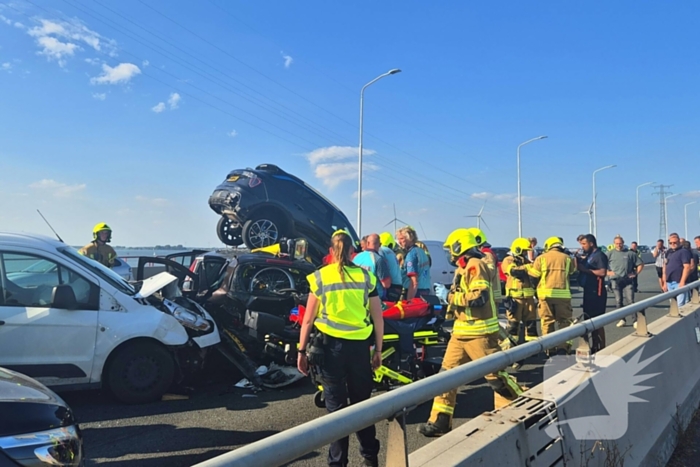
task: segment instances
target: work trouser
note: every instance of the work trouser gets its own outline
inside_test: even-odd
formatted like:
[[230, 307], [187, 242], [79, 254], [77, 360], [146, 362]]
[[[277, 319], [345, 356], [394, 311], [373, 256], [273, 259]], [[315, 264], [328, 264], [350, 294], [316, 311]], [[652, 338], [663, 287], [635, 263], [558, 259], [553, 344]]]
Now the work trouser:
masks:
[[514, 308], [511, 310], [506, 310], [506, 314], [508, 322], [508, 332], [517, 339], [520, 333], [520, 323], [525, 323], [526, 340], [536, 339], [538, 336], [536, 322], [538, 318], [536, 306], [534, 298], [513, 298]]
[[[334, 338], [328, 336], [324, 351], [324, 362], [321, 368], [324, 395], [327, 411], [331, 413], [353, 404], [361, 402], [370, 398], [373, 386], [373, 374], [371, 366], [370, 344], [369, 340], [357, 341]], [[375, 425], [372, 425], [361, 430], [356, 433], [360, 446], [360, 452], [362, 457], [371, 461], [376, 461], [380, 448], [380, 444], [376, 437]], [[328, 461], [328, 466], [347, 466], [348, 462], [349, 437], [345, 437], [332, 443], [329, 448]]]
[[[499, 332], [477, 337], [460, 337], [453, 334], [447, 346], [440, 371], [447, 371], [469, 362], [492, 354], [500, 350], [498, 340]], [[484, 377], [491, 387], [500, 395], [509, 400], [514, 400], [522, 391], [513, 378], [504, 371], [500, 371], [496, 373], [489, 374]], [[438, 396], [434, 399], [429, 421], [435, 424], [440, 413], [447, 414], [451, 422], [456, 404], [457, 387], [448, 392]]]
[[[634, 281], [612, 279], [611, 283], [616, 302], [616, 306], [618, 309], [625, 306], [625, 300], [629, 306], [635, 302], [635, 288]], [[633, 316], [633, 321], [637, 322], [637, 315], [636, 312]], [[635, 275], [635, 280], [637, 279]], [[643, 309], [642, 313], [644, 313]]]
[[[560, 329], [566, 328], [572, 324], [573, 310], [571, 304], [571, 299], [567, 298], [558, 298], [544, 297], [539, 299], [539, 313], [541, 321], [542, 336], [555, 332], [555, 324]], [[564, 344], [557, 347], [557, 349], [567, 349], [567, 345]]]

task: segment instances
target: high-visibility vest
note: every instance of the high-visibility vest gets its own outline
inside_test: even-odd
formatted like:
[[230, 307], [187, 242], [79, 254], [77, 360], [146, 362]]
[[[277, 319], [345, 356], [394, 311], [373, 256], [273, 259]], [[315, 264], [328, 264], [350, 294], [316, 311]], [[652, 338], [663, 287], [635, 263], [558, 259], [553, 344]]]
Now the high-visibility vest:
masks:
[[[472, 337], [477, 337], [499, 332], [499, 325], [497, 315], [497, 309], [491, 289], [488, 266], [481, 260], [471, 257], [460, 279], [460, 291], [452, 294], [452, 304], [461, 308], [454, 322], [453, 331], [453, 336]], [[467, 296], [487, 289], [490, 301], [483, 307], [469, 308]]]
[[307, 276], [311, 292], [319, 299], [319, 306], [314, 324], [319, 331], [330, 336], [350, 340], [365, 340], [371, 335], [373, 328], [370, 318], [369, 309], [369, 293], [376, 289], [376, 277], [360, 267], [344, 267], [342, 277], [336, 264], [330, 264]]
[[529, 278], [522, 280], [511, 275], [512, 268], [516, 266], [513, 256], [507, 256], [503, 261], [501, 266], [504, 273], [507, 277], [506, 288], [506, 296], [513, 298], [529, 298], [534, 297], [535, 291], [530, 282]]
[[571, 294], [569, 284], [569, 276], [573, 273], [572, 260], [569, 256], [562, 252], [553, 250], [537, 257], [534, 263], [528, 265], [527, 269], [530, 276], [539, 277], [539, 283], [537, 289], [538, 298], [554, 298], [571, 299]]

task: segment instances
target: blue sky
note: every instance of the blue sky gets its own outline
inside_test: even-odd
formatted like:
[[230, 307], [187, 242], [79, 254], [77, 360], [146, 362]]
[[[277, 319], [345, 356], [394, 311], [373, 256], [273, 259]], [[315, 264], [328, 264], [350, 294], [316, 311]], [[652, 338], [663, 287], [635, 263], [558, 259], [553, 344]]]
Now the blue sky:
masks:
[[[105, 221], [115, 229], [114, 243], [132, 245], [163, 243], [216, 246], [216, 215], [208, 208], [207, 197], [231, 169], [272, 162], [319, 188], [355, 222], [359, 91], [363, 84], [393, 67], [403, 71], [368, 88], [365, 101], [365, 160], [363, 232], [380, 231], [392, 219], [394, 202], [399, 218], [417, 227], [421, 236], [441, 240], [454, 228], [474, 225], [472, 218], [485, 203], [486, 234], [494, 245], [508, 245], [517, 234], [515, 154], [518, 143], [543, 134], [549, 137], [522, 148], [524, 235], [562, 236], [572, 245], [577, 234], [587, 232], [592, 170], [613, 163], [619, 167], [598, 174], [598, 234], [607, 245], [618, 232], [630, 242], [635, 235], [635, 187], [647, 181], [674, 185], [668, 205], [670, 229], [683, 233], [683, 205], [700, 199], [695, 167], [700, 105], [698, 53], [700, 34], [696, 21], [700, 7], [693, 2], [656, 3], [648, 2], [463, 2], [285, 2], [108, 0], [0, 0], [0, 230], [48, 232], [34, 209], [40, 208], [69, 243], [83, 244], [95, 223]], [[642, 243], [650, 243], [659, 236], [659, 202], [648, 186], [640, 190]], [[700, 234], [699, 204], [688, 207], [690, 235]]]

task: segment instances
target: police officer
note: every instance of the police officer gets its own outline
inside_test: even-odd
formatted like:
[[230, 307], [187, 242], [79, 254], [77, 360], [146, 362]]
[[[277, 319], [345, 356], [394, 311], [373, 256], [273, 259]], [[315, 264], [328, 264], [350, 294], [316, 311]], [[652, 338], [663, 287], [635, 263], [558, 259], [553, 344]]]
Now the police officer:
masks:
[[[353, 264], [351, 257], [354, 249], [351, 238], [345, 231], [337, 231], [332, 235], [331, 244], [333, 262], [307, 277], [311, 292], [309, 296], [300, 334], [299, 352], [297, 365], [300, 372], [308, 374], [310, 364], [319, 366], [327, 411], [331, 413], [353, 404], [369, 399], [373, 386], [373, 371], [381, 366], [381, 358], [384, 327], [381, 304], [376, 288], [376, 279], [372, 274]], [[378, 466], [379, 443], [374, 425], [357, 432], [361, 454], [367, 466]], [[346, 466], [348, 462], [348, 449], [349, 437], [331, 443], [329, 450], [328, 466]], [[375, 353], [370, 356], [370, 337], [374, 331]], [[315, 328], [314, 344], [310, 345], [312, 328]], [[317, 356], [320, 350], [320, 362]]]
[[[490, 355], [500, 350], [498, 341], [499, 327], [496, 308], [491, 291], [488, 267], [481, 259], [483, 255], [478, 249], [478, 243], [472, 234], [460, 228], [449, 235], [444, 245], [455, 263], [463, 269], [458, 288], [447, 297], [450, 303], [459, 307], [460, 311], [454, 322], [453, 333], [444, 355], [441, 371], [446, 371], [457, 367], [462, 364]], [[457, 388], [435, 398], [433, 404], [429, 421], [417, 429], [426, 437], [440, 436], [450, 431], [456, 402]], [[505, 370], [484, 376], [493, 390], [506, 399], [513, 400], [523, 391]]]
[[511, 269], [515, 267], [524, 266], [531, 263], [528, 255], [531, 250], [531, 242], [526, 238], [518, 238], [513, 241], [510, 250], [509, 255], [505, 257], [502, 263], [502, 269], [507, 278], [506, 291], [507, 303], [506, 307], [509, 333], [518, 341], [521, 322], [525, 324], [525, 340], [532, 340], [537, 338], [537, 314], [534, 296], [534, 289], [528, 275], [523, 275], [519, 278], [511, 275]]
[[82, 255], [92, 259], [109, 268], [113, 267], [117, 256], [116, 251], [110, 246], [106, 244], [111, 241], [112, 229], [105, 223], [98, 223], [93, 229], [93, 241], [79, 250], [78, 252]]
[[[562, 329], [571, 325], [573, 312], [571, 301], [571, 293], [569, 285], [569, 278], [577, 268], [575, 259], [565, 252], [563, 240], [559, 237], [549, 237], [544, 244], [544, 252], [534, 260], [532, 264], [511, 269], [511, 274], [517, 275], [518, 271], [524, 272], [539, 280], [537, 288], [537, 294], [539, 301], [539, 313], [541, 321], [542, 334], [546, 335], [555, 331], [556, 324]], [[562, 346], [548, 353], [555, 353], [566, 354], [568, 346]], [[523, 273], [520, 277], [524, 277]]]

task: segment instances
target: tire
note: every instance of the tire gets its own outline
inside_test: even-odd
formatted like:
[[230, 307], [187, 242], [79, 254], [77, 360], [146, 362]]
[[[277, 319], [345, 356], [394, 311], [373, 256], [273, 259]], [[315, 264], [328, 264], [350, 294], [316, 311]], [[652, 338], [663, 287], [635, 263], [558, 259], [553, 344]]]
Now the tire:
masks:
[[314, 403], [316, 407], [321, 408], [326, 408], [324, 395], [323, 391], [320, 391], [320, 390], [315, 393], [314, 398]]
[[251, 249], [264, 247], [272, 245], [276, 243], [284, 236], [284, 232], [282, 228], [283, 224], [275, 215], [264, 215], [251, 219], [244, 223], [242, 231], [242, 238], [247, 247]]
[[164, 395], [173, 382], [175, 374], [175, 362], [172, 355], [162, 345], [152, 342], [134, 342], [119, 349], [112, 359], [106, 372], [105, 378], [107, 385], [115, 398], [122, 402], [130, 404], [137, 404], [151, 402], [158, 400]]
[[241, 234], [241, 227], [228, 217], [222, 216], [217, 224], [217, 235], [220, 241], [226, 245], [231, 246], [238, 246], [244, 243]]

